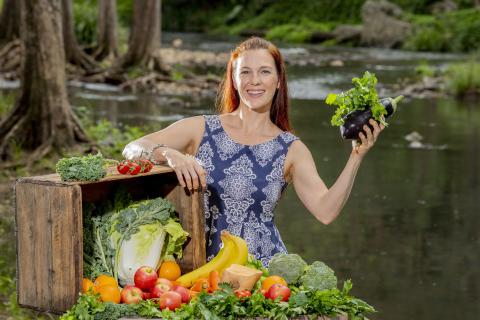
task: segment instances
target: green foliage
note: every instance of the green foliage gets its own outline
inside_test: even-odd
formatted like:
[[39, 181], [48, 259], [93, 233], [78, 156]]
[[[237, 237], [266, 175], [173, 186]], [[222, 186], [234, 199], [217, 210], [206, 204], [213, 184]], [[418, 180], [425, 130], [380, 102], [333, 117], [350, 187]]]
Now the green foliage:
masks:
[[331, 124], [334, 126], [341, 126], [344, 122], [343, 117], [354, 110], [365, 110], [366, 108], [370, 108], [374, 119], [386, 125], [385, 121], [381, 117], [387, 113], [385, 107], [381, 104], [375, 87], [377, 83], [377, 79], [375, 74], [366, 71], [362, 78], [353, 77], [352, 81], [354, 88], [339, 94], [329, 93], [326, 99], [326, 104], [337, 106], [337, 108], [331, 120]]
[[302, 285], [308, 288], [322, 291], [331, 289], [336, 288], [337, 284], [337, 279], [335, 275], [333, 270], [324, 263], [319, 261], [314, 261], [311, 265], [307, 267], [305, 273], [301, 276], [300, 281]]
[[83, 45], [93, 45], [97, 40], [97, 34], [98, 16], [99, 16], [97, 0], [75, 0], [73, 4], [74, 28], [76, 37], [78, 42]]
[[133, 126], [126, 125], [119, 128], [114, 126], [111, 122], [106, 119], [103, 119], [93, 122], [91, 112], [84, 105], [79, 107], [74, 107], [74, 112], [79, 118], [88, 136], [99, 145], [105, 157], [115, 159], [122, 158], [122, 153], [123, 149], [128, 142], [135, 140], [147, 134], [147, 132], [153, 130], [153, 128]]
[[56, 171], [60, 176], [63, 181], [97, 181], [106, 176], [106, 171], [104, 167], [105, 161], [102, 154], [100, 153], [94, 155], [90, 154], [86, 156], [78, 157], [63, 158], [58, 161], [56, 165]]
[[235, 296], [232, 288], [227, 284], [220, 284], [220, 289], [212, 294], [202, 293], [195, 299], [191, 300], [188, 304], [184, 304], [174, 312], [168, 310], [160, 311], [157, 304], [151, 300], [142, 301], [138, 304], [125, 305], [117, 304], [100, 304], [96, 295], [81, 295], [74, 307], [61, 317], [61, 320], [112, 320], [122, 316], [140, 316], [146, 318], [179, 319], [219, 319], [231, 319], [263, 317], [273, 319], [285, 319], [307, 315], [311, 317], [322, 316], [328, 316], [333, 317], [340, 314], [347, 314], [349, 319], [360, 320], [365, 318], [368, 313], [376, 312], [374, 308], [363, 301], [349, 295], [352, 285], [350, 281], [346, 281], [342, 290], [334, 289], [321, 291], [317, 290], [301, 290], [293, 293], [288, 303], [275, 301], [266, 298], [259, 292], [254, 292], [249, 299], [242, 299]]
[[464, 63], [454, 64], [449, 67], [446, 73], [447, 85], [448, 89], [453, 93], [458, 96], [462, 96], [470, 94], [480, 94], [480, 63], [472, 59], [468, 62]]
[[289, 284], [297, 283], [307, 267], [307, 263], [297, 254], [293, 254], [277, 253], [271, 259], [268, 266], [268, 271], [270, 275], [276, 275], [280, 276], [286, 280]]
[[415, 73], [418, 75], [422, 77], [433, 77], [435, 74], [435, 69], [430, 66], [427, 61], [422, 61], [415, 69]]
[[413, 31], [404, 44], [404, 48], [409, 50], [424, 51], [463, 52], [475, 51], [480, 48], [480, 33], [477, 31], [480, 30], [480, 10], [472, 9], [466, 9], [440, 15], [436, 17], [430, 16], [411, 16], [410, 19], [413, 24]]
[[334, 28], [332, 23], [318, 23], [308, 19], [303, 19], [298, 23], [292, 23], [279, 25], [272, 28], [266, 33], [266, 38], [270, 40], [279, 40], [289, 42], [298, 42], [296, 43], [308, 42], [310, 41], [314, 32], [325, 32], [330, 31]]

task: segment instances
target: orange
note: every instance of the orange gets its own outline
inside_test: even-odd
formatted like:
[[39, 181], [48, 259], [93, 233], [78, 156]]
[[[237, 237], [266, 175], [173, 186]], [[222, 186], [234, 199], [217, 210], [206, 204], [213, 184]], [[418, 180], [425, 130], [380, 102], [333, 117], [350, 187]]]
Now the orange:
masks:
[[105, 285], [113, 285], [118, 286], [118, 285], [117, 281], [112, 277], [107, 275], [101, 274], [103, 275], [98, 276], [94, 282], [95, 289]]
[[96, 288], [96, 290], [100, 295], [101, 299], [103, 302], [107, 302], [120, 303], [121, 297], [121, 293], [117, 285], [115, 285], [107, 284]]
[[158, 272], [158, 277], [163, 278], [173, 281], [177, 280], [180, 276], [181, 275], [181, 271], [179, 265], [174, 261], [164, 261], [161, 265]]
[[90, 290], [94, 291], [94, 283], [90, 280], [86, 278], [83, 278], [82, 283], [82, 293], [85, 293], [89, 291]]
[[287, 286], [287, 283], [282, 277], [274, 275], [272, 276], [266, 277], [262, 283], [262, 289], [268, 291], [270, 287], [274, 284], [281, 284], [285, 286]]

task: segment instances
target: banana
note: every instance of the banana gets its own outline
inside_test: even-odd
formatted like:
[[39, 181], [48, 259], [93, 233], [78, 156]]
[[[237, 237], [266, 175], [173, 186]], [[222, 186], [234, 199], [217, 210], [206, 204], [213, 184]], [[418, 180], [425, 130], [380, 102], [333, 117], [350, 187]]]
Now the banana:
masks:
[[222, 272], [226, 267], [230, 266], [230, 262], [237, 254], [237, 248], [235, 243], [226, 233], [226, 231], [222, 231], [221, 238], [224, 245], [217, 255], [210, 261], [199, 268], [192, 271], [188, 273], [183, 275], [176, 280], [177, 283], [185, 287], [190, 288], [198, 278], [208, 278], [211, 271], [216, 270]]
[[231, 264], [237, 264], [244, 265], [247, 263], [248, 257], [248, 247], [244, 239], [238, 236], [227, 233], [226, 236], [233, 240], [237, 248], [237, 253], [233, 258]]

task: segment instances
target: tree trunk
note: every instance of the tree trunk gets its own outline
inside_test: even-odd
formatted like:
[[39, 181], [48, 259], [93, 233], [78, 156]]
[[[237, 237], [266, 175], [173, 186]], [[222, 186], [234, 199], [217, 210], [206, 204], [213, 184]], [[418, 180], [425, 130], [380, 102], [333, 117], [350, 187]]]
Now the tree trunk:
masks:
[[17, 39], [20, 37], [20, 5], [18, 0], [4, 0], [2, 9], [0, 17], [0, 46]]
[[116, 0], [99, 0], [99, 9], [98, 32], [98, 47], [93, 55], [96, 60], [100, 61], [106, 58], [110, 60], [113, 60], [118, 57], [117, 27]]
[[62, 22], [63, 38], [65, 51], [66, 61], [72, 64], [80, 67], [86, 71], [91, 71], [96, 68], [96, 62], [81, 49], [76, 39], [74, 31], [74, 22], [72, 4], [71, 0], [61, 0], [62, 14]]
[[64, 50], [63, 46], [61, 8], [61, 0], [22, 0], [22, 36], [24, 43], [23, 68], [21, 74], [21, 87], [13, 111], [0, 125], [0, 157], [4, 160], [9, 158], [10, 147], [13, 142], [28, 151], [33, 151], [29, 160], [34, 161], [46, 155], [53, 146], [58, 152], [62, 148], [72, 146], [79, 142], [88, 142], [88, 138], [79, 124], [70, 107], [67, 97]]
[[141, 66], [146, 67], [149, 69], [161, 70], [159, 57], [155, 55], [155, 51], [160, 47], [160, 36], [161, 32], [160, 28], [161, 8], [161, 0], [144, 0], [142, 1], [134, 1], [133, 14], [133, 21], [129, 39], [129, 46], [128, 51], [121, 61], [121, 67], [125, 69], [134, 66]]

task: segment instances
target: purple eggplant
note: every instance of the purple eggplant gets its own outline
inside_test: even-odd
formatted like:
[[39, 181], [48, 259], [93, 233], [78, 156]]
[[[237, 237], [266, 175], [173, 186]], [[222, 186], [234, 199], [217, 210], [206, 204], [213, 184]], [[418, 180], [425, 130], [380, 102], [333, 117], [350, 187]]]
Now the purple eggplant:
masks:
[[[366, 123], [373, 132], [373, 127], [369, 123], [369, 119], [373, 118], [370, 106], [364, 110], [356, 110], [349, 113], [343, 117], [344, 123], [340, 128], [342, 138], [347, 139], [359, 139], [359, 133], [363, 131], [363, 127]], [[396, 111], [397, 107], [397, 103], [403, 99], [402, 94], [394, 99], [389, 97], [381, 100], [381, 104], [385, 106], [387, 112], [384, 116], [386, 119], [390, 116]]]

